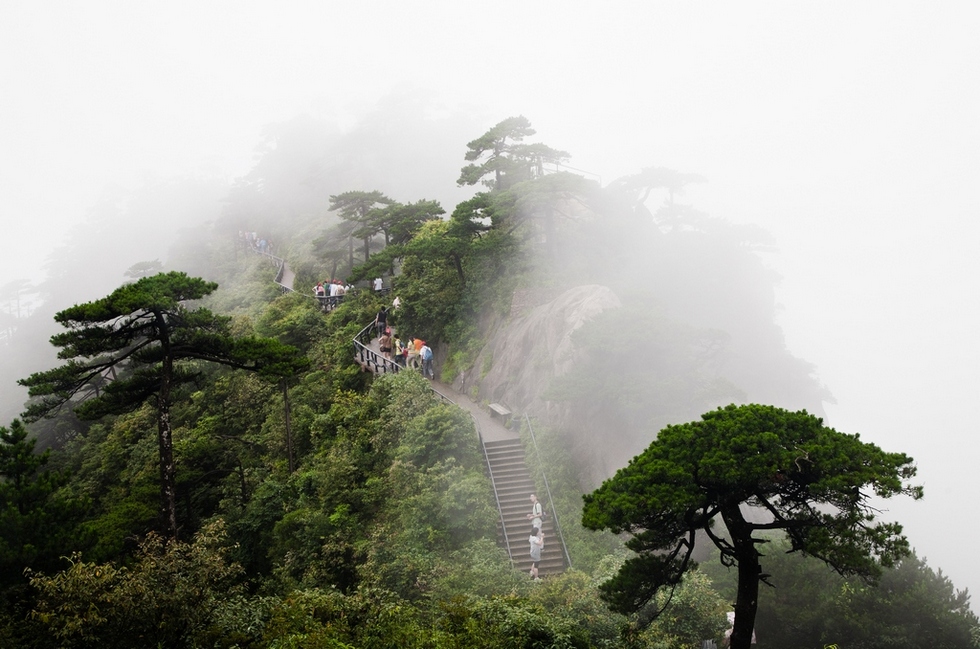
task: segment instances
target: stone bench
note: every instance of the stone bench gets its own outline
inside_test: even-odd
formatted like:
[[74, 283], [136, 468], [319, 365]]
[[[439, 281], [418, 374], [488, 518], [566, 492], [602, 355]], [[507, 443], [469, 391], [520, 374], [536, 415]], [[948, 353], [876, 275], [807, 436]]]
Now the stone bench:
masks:
[[489, 406], [491, 417], [498, 417], [506, 423], [512, 413], [506, 406], [498, 403], [491, 403]]

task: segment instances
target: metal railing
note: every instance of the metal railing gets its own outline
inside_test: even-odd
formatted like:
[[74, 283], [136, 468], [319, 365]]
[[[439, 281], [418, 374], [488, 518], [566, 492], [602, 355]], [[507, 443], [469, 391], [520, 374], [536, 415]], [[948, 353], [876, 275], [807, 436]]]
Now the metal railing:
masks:
[[374, 374], [379, 374], [396, 373], [402, 369], [401, 365], [370, 348], [368, 344], [362, 342], [366, 335], [368, 341], [372, 340], [371, 330], [375, 325], [371, 323], [357, 334], [353, 340], [355, 356], [363, 366], [372, 366]]
[[478, 439], [483, 455], [487, 474], [490, 479], [495, 501], [497, 507], [501, 530], [503, 535], [506, 552], [511, 564], [512, 570], [515, 566], [515, 563], [512, 549], [505, 521], [498, 490], [491, 466], [489, 456], [478, 421], [469, 413], [477, 433]]
[[541, 460], [542, 456], [538, 448], [532, 425], [529, 417], [526, 412], [524, 416], [539, 465], [539, 467], [547, 495], [549, 508], [554, 519], [554, 526], [559, 538], [566, 561], [569, 569], [572, 565], [571, 559], [567, 549], [567, 545], [563, 536], [557, 511], [556, 510], [545, 471]]
[[[373, 373], [378, 374], [396, 373], [406, 368], [370, 348], [375, 324], [372, 322], [359, 331], [353, 339], [355, 357], [366, 367], [373, 367]], [[479, 423], [472, 413], [468, 413], [473, 422], [493, 491], [507, 554], [513, 568], [515, 564], [511, 545], [505, 522], [498, 490], [490, 465], [489, 457]], [[277, 267], [275, 282], [283, 293], [295, 293], [293, 287], [281, 283], [288, 269], [285, 260], [270, 253], [250, 246], [249, 250], [269, 258]], [[561, 530], [546, 477], [542, 468], [550, 510], [555, 520], [555, 527], [561, 542], [568, 566], [572, 565]], [[327, 297], [311, 296], [323, 305], [328, 301], [332, 301], [332, 306], [339, 304], [344, 296]], [[430, 385], [431, 391], [443, 401], [453, 405], [458, 405], [449, 397]], [[530, 421], [525, 413], [533, 444], [537, 453], [537, 447]], [[386, 294], [390, 288], [381, 292]]]
[[283, 294], [295, 292], [292, 286], [288, 286], [282, 283], [283, 278], [287, 268], [286, 262], [283, 258], [275, 256], [270, 252], [265, 251], [250, 245], [245, 248], [257, 254], [268, 258], [276, 267], [277, 271], [274, 281], [280, 288]]
[[[360, 330], [353, 339], [355, 355], [362, 365], [373, 367], [374, 374], [396, 373], [406, 368], [370, 348], [369, 345], [374, 338], [373, 331], [376, 324], [372, 322]], [[499, 494], [493, 473], [490, 469], [490, 461], [479, 423], [472, 413], [468, 412], [475, 429], [483, 456], [487, 472], [490, 478], [507, 553], [513, 569], [514, 560], [509, 537], [507, 532]], [[458, 405], [449, 397], [438, 390], [430, 382], [430, 390], [443, 401], [452, 405]], [[564, 548], [564, 539], [562, 543]]]

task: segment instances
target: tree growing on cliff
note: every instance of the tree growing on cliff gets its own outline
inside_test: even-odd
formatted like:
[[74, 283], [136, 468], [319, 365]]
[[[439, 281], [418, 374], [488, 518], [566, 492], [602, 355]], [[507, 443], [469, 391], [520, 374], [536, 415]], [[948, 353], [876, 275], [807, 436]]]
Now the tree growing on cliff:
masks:
[[91, 382], [112, 373], [111, 381], [95, 396], [74, 404], [78, 416], [89, 419], [132, 411], [150, 399], [154, 400], [157, 413], [162, 525], [168, 539], [177, 536], [175, 471], [170, 411], [174, 387], [195, 377], [191, 362], [201, 361], [255, 371], [270, 377], [289, 376], [306, 367], [307, 360], [294, 348], [270, 338], [231, 336], [229, 318], [215, 315], [205, 308], [187, 309], [183, 302], [199, 299], [213, 292], [218, 284], [177, 272], [158, 274], [118, 288], [109, 296], [61, 311], [54, 318], [69, 330], [52, 336], [51, 343], [60, 349], [59, 358], [69, 360], [66, 364], [19, 380], [36, 399], [23, 414], [28, 421], [36, 420], [77, 399]]
[[[516, 183], [542, 174], [543, 163], [557, 163], [567, 159], [569, 154], [540, 143], [528, 144], [523, 142], [524, 138], [536, 134], [529, 121], [525, 116], [509, 117], [498, 123], [481, 136], [467, 144], [468, 149], [464, 159], [470, 163], [461, 169], [461, 174], [457, 182], [458, 186], [482, 184], [496, 191], [507, 189]], [[492, 173], [493, 180], [485, 180]], [[481, 164], [474, 164], [482, 158]]]
[[[858, 575], [872, 579], [910, 551], [898, 523], [877, 522], [871, 496], [886, 498], [900, 493], [921, 499], [923, 488], [907, 483], [917, 473], [910, 456], [885, 452], [875, 445], [824, 426], [822, 420], [803, 411], [793, 413], [768, 405], [729, 406], [702, 415], [701, 421], [666, 427], [646, 450], [585, 499], [582, 523], [588, 528], [630, 533], [627, 546], [639, 555], [628, 560], [618, 574], [602, 586], [603, 595], [613, 609], [627, 614], [643, 609], [662, 587], [677, 585], [694, 565], [691, 558], [699, 530], [719, 548], [723, 564], [738, 568], [738, 586], [731, 649], [749, 649], [763, 574], [760, 547], [768, 541], [757, 534], [780, 529], [787, 535], [791, 550], [822, 559], [842, 574]], [[723, 522], [727, 535], [714, 528], [717, 519]], [[758, 515], [749, 516], [745, 506], [753, 507]]]

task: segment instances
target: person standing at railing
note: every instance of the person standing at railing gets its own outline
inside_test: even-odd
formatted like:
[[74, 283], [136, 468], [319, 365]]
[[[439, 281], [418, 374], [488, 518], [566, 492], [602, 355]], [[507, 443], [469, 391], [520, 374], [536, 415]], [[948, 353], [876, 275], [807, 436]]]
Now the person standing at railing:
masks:
[[336, 280], [336, 293], [333, 302], [334, 302], [333, 306], [336, 307], [342, 302], [345, 295], [347, 291], [344, 285], [340, 280]]

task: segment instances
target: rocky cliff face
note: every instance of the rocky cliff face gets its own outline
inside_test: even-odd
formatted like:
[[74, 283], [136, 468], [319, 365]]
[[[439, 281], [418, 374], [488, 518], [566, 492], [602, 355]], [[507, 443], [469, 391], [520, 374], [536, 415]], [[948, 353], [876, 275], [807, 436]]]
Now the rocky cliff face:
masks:
[[[603, 311], [621, 307], [620, 299], [609, 288], [598, 285], [584, 285], [567, 291], [547, 303], [528, 309], [523, 313], [512, 313], [511, 318], [495, 332], [467, 376], [456, 380], [454, 388], [473, 394], [475, 388], [477, 400], [505, 404], [515, 413], [527, 413], [547, 426], [560, 429], [569, 442], [574, 456], [582, 458], [595, 453], [595, 437], [590, 430], [596, 424], [584, 416], [582, 408], [548, 401], [543, 397], [553, 379], [568, 372], [576, 361], [576, 354], [571, 341], [572, 333]], [[593, 456], [587, 466], [595, 466], [593, 479], [603, 477], [618, 465], [611, 465], [611, 458]]]
[[[539, 412], [546, 407], [541, 400], [542, 393], [554, 377], [564, 374], [575, 361], [571, 340], [571, 333], [604, 310], [621, 306], [619, 299], [609, 288], [597, 285], [587, 285], [569, 290], [547, 303], [534, 308], [524, 315], [513, 316], [506, 326], [499, 328], [477, 360], [474, 371], [482, 374], [478, 380], [478, 398], [505, 404], [516, 412]], [[472, 376], [467, 382], [474, 382]]]
[[[527, 413], [544, 427], [558, 431], [579, 468], [583, 489], [594, 487], [645, 449], [665, 425], [696, 420], [702, 413], [729, 403], [768, 403], [786, 408], [821, 413], [821, 398], [826, 392], [811, 375], [812, 368], [786, 351], [778, 327], [754, 309], [730, 307], [714, 317], [693, 321], [692, 315], [664, 308], [658, 296], [626, 294], [623, 300], [608, 286], [593, 284], [572, 288], [551, 300], [516, 294], [510, 317], [499, 324], [470, 371], [457, 379], [453, 387], [483, 402], [503, 404], [518, 416]], [[700, 291], [692, 294], [706, 301]]]

